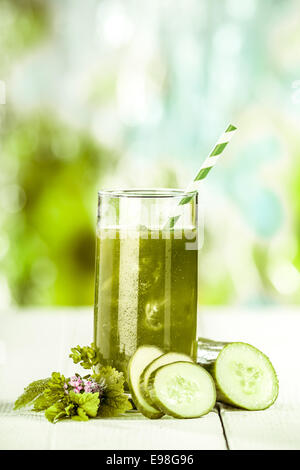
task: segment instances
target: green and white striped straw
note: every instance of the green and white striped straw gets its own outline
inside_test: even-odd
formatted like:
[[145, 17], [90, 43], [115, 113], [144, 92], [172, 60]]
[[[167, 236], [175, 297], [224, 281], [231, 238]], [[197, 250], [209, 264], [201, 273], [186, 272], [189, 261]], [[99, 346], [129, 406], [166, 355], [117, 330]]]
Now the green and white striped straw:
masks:
[[[227, 128], [225, 132], [220, 136], [213, 149], [206, 159], [203, 163], [199, 171], [193, 181], [189, 185], [186, 189], [186, 192], [191, 192], [194, 193], [181, 199], [178, 205], [183, 205], [189, 203], [193, 197], [195, 193], [199, 190], [201, 180], [203, 180], [215, 165], [221, 156], [227, 145], [235, 133], [237, 129], [236, 127], [230, 124]], [[180, 216], [179, 214], [169, 217], [168, 223], [166, 224], [168, 228], [173, 228]]]

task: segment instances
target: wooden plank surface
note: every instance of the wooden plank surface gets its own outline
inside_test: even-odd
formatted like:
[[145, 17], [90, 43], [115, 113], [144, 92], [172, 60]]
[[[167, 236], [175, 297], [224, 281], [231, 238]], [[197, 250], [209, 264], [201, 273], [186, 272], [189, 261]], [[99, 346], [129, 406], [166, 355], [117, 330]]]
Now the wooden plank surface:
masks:
[[11, 405], [0, 405], [0, 450], [21, 449], [40, 449], [95, 450], [99, 449], [112, 450], [140, 449], [149, 450], [160, 450], [167, 449], [182, 450], [197, 449], [202, 450], [227, 449], [218, 413], [214, 411], [200, 419], [190, 420], [177, 420], [167, 417], [157, 420], [149, 420], [137, 413], [129, 413], [123, 417], [92, 420], [85, 422], [76, 422], [68, 420], [62, 421], [52, 425], [42, 415], [25, 412], [17, 413], [11, 411]]
[[87, 423], [64, 421], [51, 426], [42, 415], [25, 412], [12, 412], [12, 403], [30, 381], [50, 375], [53, 370], [62, 371], [68, 376], [74, 372], [76, 367], [68, 357], [70, 347], [79, 344], [89, 344], [92, 338], [92, 309], [68, 309], [40, 311], [37, 309], [20, 312], [0, 313], [0, 376], [0, 449], [201, 449], [226, 449], [226, 443], [218, 413], [214, 411], [200, 419], [190, 420], [176, 420], [166, 417], [161, 420], [151, 421], [136, 413], [131, 413], [121, 418], [92, 420]]
[[300, 381], [299, 348], [300, 314], [299, 309], [277, 308], [270, 308], [261, 310], [220, 309], [219, 311], [206, 309], [202, 317], [202, 335], [219, 340], [228, 341], [232, 340], [249, 342], [260, 349], [269, 356], [278, 374], [280, 389], [278, 400], [272, 407], [267, 410], [256, 412], [249, 412], [241, 410], [234, 410], [225, 406], [221, 406], [221, 415], [228, 443], [230, 449], [300, 449]]
[[[48, 376], [54, 370], [62, 371], [69, 376], [75, 371], [75, 367], [67, 357], [71, 346], [90, 343], [92, 336], [92, 308], [82, 309], [38, 309], [22, 311], [0, 312], [0, 449], [57, 449], [226, 449], [226, 441], [230, 449], [300, 449], [300, 376], [298, 339], [300, 323], [300, 309], [274, 309], [243, 311], [239, 309], [206, 309], [199, 315], [199, 335], [222, 340], [236, 340], [249, 342], [261, 349], [270, 357], [278, 373], [280, 384], [280, 393], [277, 403], [268, 410], [259, 412], [248, 412], [221, 406], [221, 421], [217, 411], [196, 420], [174, 420], [168, 417], [158, 421], [150, 421], [135, 413], [114, 419], [94, 420], [87, 423], [77, 423], [66, 421], [53, 425], [47, 422], [42, 415], [25, 412], [12, 412], [12, 403], [28, 383], [36, 378]], [[226, 440], [223, 433], [222, 424], [225, 430]]]

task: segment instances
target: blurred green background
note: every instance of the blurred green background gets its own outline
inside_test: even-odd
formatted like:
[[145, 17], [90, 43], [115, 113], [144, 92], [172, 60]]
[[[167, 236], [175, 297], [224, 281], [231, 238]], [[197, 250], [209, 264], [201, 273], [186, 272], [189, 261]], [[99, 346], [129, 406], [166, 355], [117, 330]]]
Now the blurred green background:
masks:
[[84, 305], [93, 303], [94, 277], [94, 247], [97, 189], [135, 186], [185, 187], [197, 171], [217, 138], [230, 122], [238, 126], [238, 132], [221, 161], [203, 184], [201, 203], [205, 210], [205, 240], [200, 256], [200, 302], [204, 304], [256, 305], [300, 302], [300, 66], [298, 58], [300, 47], [299, 4], [298, 0], [132, 0], [0, 0], [0, 73], [2, 100], [0, 107], [0, 303], [2, 309], [14, 305]]

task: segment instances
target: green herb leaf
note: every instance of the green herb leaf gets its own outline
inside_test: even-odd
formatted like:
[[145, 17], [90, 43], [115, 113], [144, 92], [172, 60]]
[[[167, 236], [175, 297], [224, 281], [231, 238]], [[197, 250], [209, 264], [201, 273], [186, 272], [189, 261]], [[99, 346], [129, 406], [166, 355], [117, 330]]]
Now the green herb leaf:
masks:
[[66, 381], [64, 376], [57, 372], [53, 372], [51, 377], [52, 378], [48, 379], [47, 385], [42, 394], [36, 399], [34, 403], [33, 410], [37, 412], [45, 410], [59, 401], [63, 399], [66, 403], [66, 395], [63, 387]]
[[75, 407], [73, 403], [70, 403], [69, 405], [65, 407], [65, 411], [67, 416], [72, 416], [76, 411], [75, 412]]
[[16, 410], [28, 405], [34, 401], [37, 397], [42, 394], [47, 387], [50, 380], [50, 378], [45, 378], [47, 379], [42, 379], [35, 381], [31, 383], [25, 388], [23, 393], [16, 401], [14, 405], [14, 409]]
[[113, 417], [126, 412], [128, 410], [132, 409], [132, 406], [127, 395], [124, 392], [124, 381], [125, 381], [123, 373], [120, 372], [113, 368], [109, 366], [107, 367], [102, 367], [99, 374], [92, 376], [98, 382], [104, 380], [105, 384], [105, 388], [101, 401], [97, 416], [104, 417]]
[[124, 413], [127, 411], [132, 409], [132, 405], [130, 402], [128, 397], [124, 394], [122, 395], [119, 391], [115, 390], [110, 390], [105, 396], [101, 402], [97, 416], [102, 417], [114, 417]]
[[70, 390], [69, 397], [72, 403], [78, 405], [77, 412], [78, 416], [83, 417], [86, 415], [90, 417], [96, 417], [97, 415], [99, 404], [100, 404], [99, 393], [83, 393], [77, 394]]
[[98, 382], [105, 380], [105, 383], [107, 387], [115, 385], [119, 387], [119, 389], [123, 391], [124, 389], [124, 384], [125, 380], [124, 375], [123, 373], [110, 366], [105, 366], [107, 367], [101, 367], [100, 372], [97, 374], [92, 375], [92, 378]]
[[58, 372], [53, 372], [50, 380], [47, 387], [44, 392], [45, 397], [50, 399], [54, 399], [55, 398], [57, 400], [64, 397], [65, 396], [64, 389], [64, 385], [66, 382], [66, 378]]
[[88, 415], [86, 413], [82, 408], [78, 408], [77, 413], [79, 413], [71, 418], [71, 419], [77, 421], [88, 421], [89, 419]]
[[44, 394], [43, 394], [40, 396], [34, 401], [32, 410], [36, 412], [44, 411], [52, 405], [56, 403], [56, 400], [54, 399], [49, 399], [44, 396]]
[[95, 366], [100, 364], [100, 356], [98, 348], [92, 342], [90, 346], [82, 347], [81, 348], [78, 344], [76, 348], [71, 348], [71, 352], [72, 352], [69, 356], [75, 364], [79, 363], [85, 369], [94, 369]]
[[52, 423], [53, 423], [67, 416], [64, 404], [61, 402], [57, 402], [51, 406], [46, 409], [45, 413], [45, 417]]

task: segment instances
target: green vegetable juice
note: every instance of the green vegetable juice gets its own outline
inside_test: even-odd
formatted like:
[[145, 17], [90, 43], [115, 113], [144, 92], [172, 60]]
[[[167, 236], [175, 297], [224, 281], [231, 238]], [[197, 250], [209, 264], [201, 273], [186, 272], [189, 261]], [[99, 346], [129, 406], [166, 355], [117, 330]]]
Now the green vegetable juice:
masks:
[[166, 351], [176, 351], [190, 355], [195, 358], [196, 350], [197, 288], [197, 250], [191, 245], [193, 238], [195, 242], [196, 233], [195, 229], [169, 230], [153, 230], [131, 231], [114, 228], [100, 228], [97, 234], [96, 261], [96, 278], [94, 336], [95, 342], [100, 349], [102, 364], [111, 365], [126, 373], [129, 359], [140, 345], [155, 345]]

